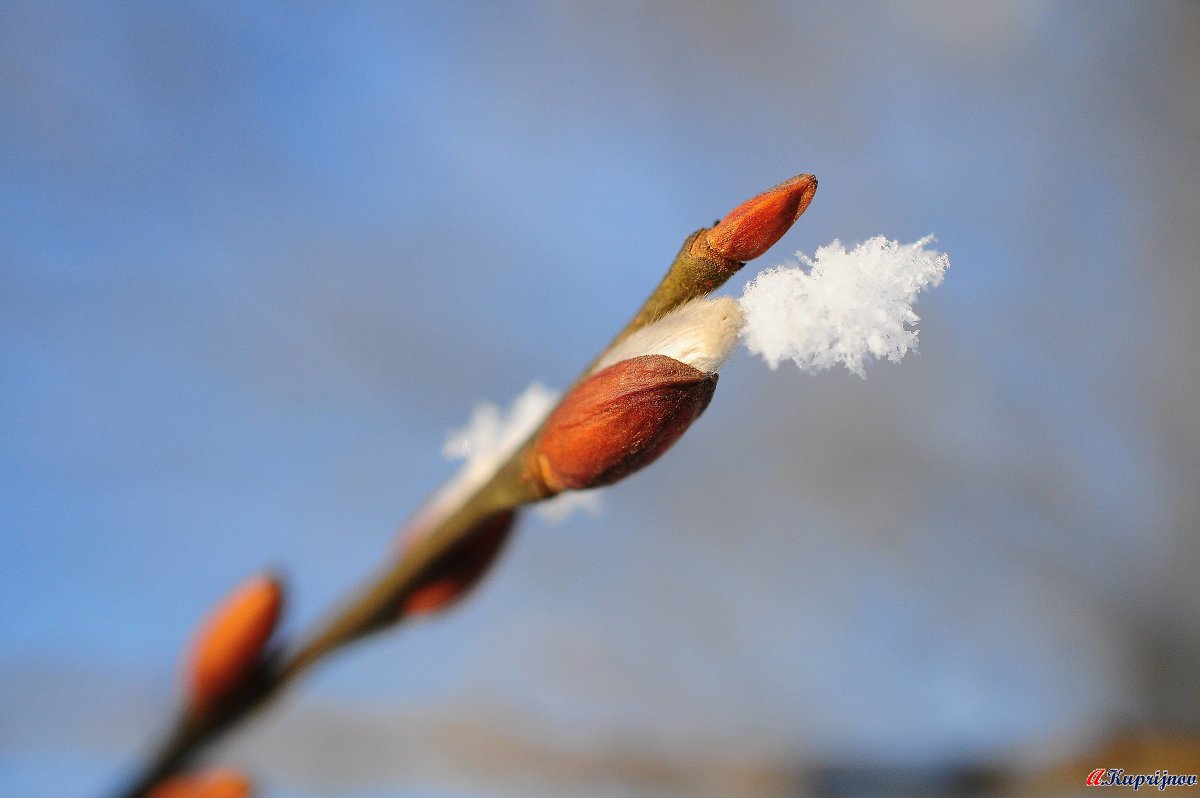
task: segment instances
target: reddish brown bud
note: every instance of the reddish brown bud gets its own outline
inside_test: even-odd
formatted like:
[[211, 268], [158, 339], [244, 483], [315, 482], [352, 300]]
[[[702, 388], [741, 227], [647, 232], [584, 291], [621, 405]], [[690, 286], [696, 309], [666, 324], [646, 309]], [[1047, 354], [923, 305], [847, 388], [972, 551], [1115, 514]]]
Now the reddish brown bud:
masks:
[[190, 774], [173, 777], [161, 783], [148, 794], [147, 798], [249, 798], [253, 786], [246, 776], [235, 770], [223, 769], [197, 774]]
[[402, 615], [417, 615], [437, 612], [456, 602], [474, 587], [495, 560], [510, 535], [516, 516], [515, 511], [507, 510], [487, 517], [432, 566], [431, 570], [418, 586], [402, 603]]
[[240, 685], [258, 662], [264, 647], [276, 626], [282, 605], [282, 588], [276, 579], [267, 575], [259, 575], [248, 580], [227, 596], [207, 617], [194, 638], [187, 663], [185, 683], [189, 705], [194, 711], [203, 712]]
[[747, 261], [758, 257], [775, 244], [804, 212], [814, 196], [817, 186], [817, 179], [809, 173], [790, 179], [743, 203], [726, 215], [717, 225], [706, 232], [706, 240], [711, 249], [724, 257], [737, 261]]
[[708, 374], [668, 356], [651, 354], [624, 360], [597, 372], [575, 387], [549, 416], [533, 448], [530, 467], [551, 494], [568, 489], [582, 489], [611, 484], [654, 461], [674, 443], [707, 406], [716, 387], [717, 374]]

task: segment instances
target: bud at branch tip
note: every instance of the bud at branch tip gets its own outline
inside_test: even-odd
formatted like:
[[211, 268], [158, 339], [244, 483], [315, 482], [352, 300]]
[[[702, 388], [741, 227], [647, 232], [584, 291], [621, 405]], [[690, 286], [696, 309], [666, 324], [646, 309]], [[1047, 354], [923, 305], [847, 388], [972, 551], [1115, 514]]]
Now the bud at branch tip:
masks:
[[713, 251], [732, 260], [744, 262], [758, 257], [779, 241], [811, 203], [817, 187], [817, 179], [811, 174], [803, 174], [783, 182], [743, 203], [730, 212], [714, 227], [707, 230], [705, 234], [707, 243]]

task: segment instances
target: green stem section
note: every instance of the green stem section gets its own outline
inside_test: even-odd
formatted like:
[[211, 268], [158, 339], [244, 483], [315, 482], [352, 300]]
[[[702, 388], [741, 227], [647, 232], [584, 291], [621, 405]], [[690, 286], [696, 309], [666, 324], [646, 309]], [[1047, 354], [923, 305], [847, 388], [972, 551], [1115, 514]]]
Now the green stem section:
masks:
[[719, 255], [708, 245], [706, 234], [709, 228], [702, 228], [687, 237], [666, 274], [635, 315], [593, 362], [598, 362], [607, 352], [634, 332], [661, 318], [671, 311], [689, 301], [706, 296], [724, 284], [744, 264]]
[[399, 608], [406, 597], [418, 587], [438, 561], [474, 531], [486, 519], [495, 513], [535, 502], [545, 497], [544, 490], [524, 472], [525, 458], [530, 447], [527, 443], [499, 468], [495, 474], [464, 502], [451, 510], [432, 530], [404, 551], [403, 555], [367, 586], [312, 637], [293, 652], [280, 667], [279, 677], [286, 681], [337, 648], [390, 626], [400, 618]]

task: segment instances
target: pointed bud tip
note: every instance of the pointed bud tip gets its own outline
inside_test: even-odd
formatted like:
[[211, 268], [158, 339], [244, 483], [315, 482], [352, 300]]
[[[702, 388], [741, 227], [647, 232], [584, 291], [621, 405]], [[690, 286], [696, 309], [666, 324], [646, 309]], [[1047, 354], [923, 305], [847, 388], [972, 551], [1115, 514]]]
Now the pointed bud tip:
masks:
[[213, 609], [201, 625], [193, 641], [188, 660], [185, 683], [189, 705], [195, 711], [203, 712], [239, 685], [259, 659], [266, 644], [277, 626], [283, 603], [283, 588], [280, 580], [272, 574], [263, 573], [246, 580]]
[[804, 212], [813, 199], [818, 183], [813, 174], [803, 174], [787, 180], [743, 203], [729, 213], [714, 227], [706, 231], [707, 244], [717, 253], [732, 260], [744, 262], [759, 257], [778, 241]]

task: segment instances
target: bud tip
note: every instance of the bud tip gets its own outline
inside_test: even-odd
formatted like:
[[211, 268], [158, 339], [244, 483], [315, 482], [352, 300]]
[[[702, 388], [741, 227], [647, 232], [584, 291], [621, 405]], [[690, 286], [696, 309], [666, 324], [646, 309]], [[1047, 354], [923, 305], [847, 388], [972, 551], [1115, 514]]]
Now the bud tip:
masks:
[[736, 261], [746, 261], [759, 257], [778, 241], [805, 211], [815, 195], [817, 180], [813, 174], [803, 174], [785, 181], [741, 204], [724, 217], [717, 225], [706, 232], [706, 241], [716, 253]]

